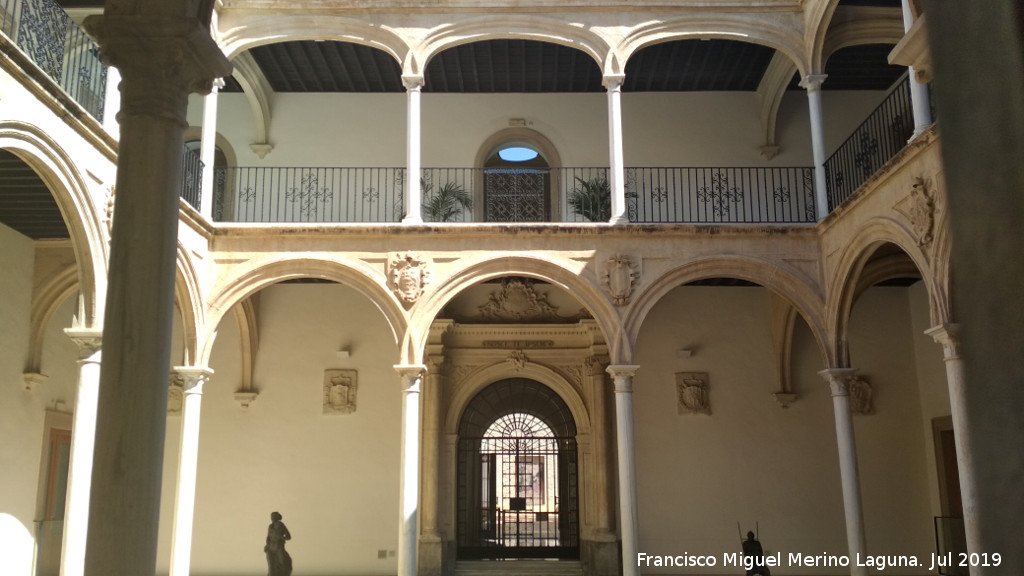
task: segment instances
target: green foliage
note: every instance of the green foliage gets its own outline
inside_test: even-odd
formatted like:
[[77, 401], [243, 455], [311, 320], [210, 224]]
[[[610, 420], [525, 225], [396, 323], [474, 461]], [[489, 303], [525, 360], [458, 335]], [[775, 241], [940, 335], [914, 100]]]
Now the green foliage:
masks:
[[434, 191], [433, 184], [421, 179], [421, 186], [424, 199], [423, 213], [427, 221], [434, 222], [452, 222], [465, 211], [472, 211], [472, 196], [459, 184], [452, 182], [446, 182]]
[[607, 180], [602, 177], [597, 177], [586, 180], [576, 176], [577, 186], [570, 192], [567, 199], [569, 207], [577, 214], [592, 222], [608, 222], [611, 218], [611, 194], [610, 185]]

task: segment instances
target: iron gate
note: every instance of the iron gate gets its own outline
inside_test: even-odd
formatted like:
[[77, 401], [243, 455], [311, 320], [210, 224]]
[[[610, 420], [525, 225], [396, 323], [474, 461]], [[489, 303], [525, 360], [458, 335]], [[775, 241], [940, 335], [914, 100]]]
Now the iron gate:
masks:
[[485, 178], [485, 220], [489, 222], [544, 222], [550, 220], [548, 196], [548, 170], [524, 168], [509, 169], [503, 168], [489, 168], [484, 170]]
[[577, 453], [575, 438], [552, 437], [460, 438], [458, 457], [458, 520], [457, 524], [458, 554], [459, 559], [544, 558], [579, 559], [578, 488]]

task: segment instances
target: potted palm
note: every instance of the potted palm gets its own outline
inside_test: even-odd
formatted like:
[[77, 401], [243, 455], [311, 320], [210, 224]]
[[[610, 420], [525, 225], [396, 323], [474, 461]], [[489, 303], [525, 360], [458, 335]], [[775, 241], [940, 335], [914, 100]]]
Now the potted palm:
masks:
[[472, 210], [472, 195], [462, 186], [454, 182], [446, 182], [435, 190], [432, 183], [421, 180], [421, 186], [424, 199], [423, 213], [428, 222], [450, 222], [456, 220], [463, 212]]

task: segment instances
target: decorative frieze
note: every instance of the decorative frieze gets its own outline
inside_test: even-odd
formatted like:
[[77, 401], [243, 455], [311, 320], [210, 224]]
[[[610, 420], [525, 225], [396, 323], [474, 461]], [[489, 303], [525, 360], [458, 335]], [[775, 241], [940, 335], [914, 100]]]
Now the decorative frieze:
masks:
[[548, 294], [537, 291], [534, 284], [527, 280], [515, 278], [502, 280], [500, 289], [491, 293], [487, 302], [478, 308], [480, 317], [485, 320], [503, 322], [521, 322], [525, 321], [538, 323], [564, 320], [558, 313], [557, 308], [548, 301]]
[[430, 283], [432, 272], [432, 263], [429, 258], [421, 257], [411, 252], [389, 254], [387, 264], [387, 283], [389, 287], [406, 307], [412, 306], [422, 294], [426, 285]]
[[614, 305], [619, 306], [624, 306], [628, 304], [634, 287], [639, 283], [640, 274], [637, 267], [628, 256], [618, 254], [609, 258], [605, 263], [603, 275], [603, 286], [611, 297]]
[[690, 414], [711, 414], [708, 389], [708, 373], [681, 372], [676, 374], [677, 407], [679, 415]]
[[357, 379], [357, 371], [349, 369], [329, 369], [324, 372], [323, 391], [323, 414], [327, 415], [344, 414], [350, 414], [356, 411], [357, 390], [358, 386]]

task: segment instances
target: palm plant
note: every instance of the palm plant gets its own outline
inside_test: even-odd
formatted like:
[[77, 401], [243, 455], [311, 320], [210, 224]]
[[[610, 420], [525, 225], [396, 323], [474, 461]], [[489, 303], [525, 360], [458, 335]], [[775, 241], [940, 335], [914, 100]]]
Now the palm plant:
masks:
[[426, 200], [423, 208], [426, 219], [432, 222], [450, 222], [454, 220], [465, 211], [472, 210], [472, 196], [461, 185], [454, 182], [447, 182], [438, 187], [436, 192], [433, 188], [433, 184], [421, 179], [421, 185], [423, 196]]
[[580, 177], [576, 177], [577, 186], [569, 194], [567, 200], [569, 207], [578, 215], [583, 217], [592, 222], [608, 222], [611, 218], [611, 194], [610, 185], [607, 180], [602, 177], [597, 177], [585, 180]]

